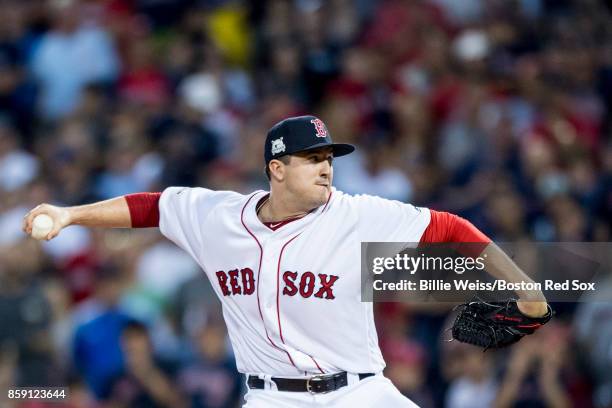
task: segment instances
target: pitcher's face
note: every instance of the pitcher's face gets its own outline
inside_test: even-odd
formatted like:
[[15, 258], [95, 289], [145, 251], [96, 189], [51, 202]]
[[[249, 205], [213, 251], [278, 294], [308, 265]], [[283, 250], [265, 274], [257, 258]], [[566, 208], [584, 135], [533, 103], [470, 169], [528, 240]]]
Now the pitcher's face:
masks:
[[300, 202], [307, 208], [312, 209], [319, 207], [327, 202], [331, 191], [333, 176], [333, 151], [331, 147], [320, 148], [298, 153], [292, 155], [289, 164], [285, 164], [285, 186], [294, 196], [298, 197]]

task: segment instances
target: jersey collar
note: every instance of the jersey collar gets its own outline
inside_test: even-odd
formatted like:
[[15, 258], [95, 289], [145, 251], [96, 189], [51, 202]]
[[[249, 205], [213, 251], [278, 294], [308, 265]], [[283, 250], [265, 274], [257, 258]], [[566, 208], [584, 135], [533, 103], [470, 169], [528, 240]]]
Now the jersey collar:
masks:
[[273, 226], [272, 228], [264, 224], [258, 217], [256, 212], [258, 203], [265, 197], [269, 195], [269, 191], [259, 190], [247, 197], [248, 202], [245, 207], [242, 216], [242, 220], [248, 228], [253, 233], [259, 236], [265, 236], [272, 234], [284, 235], [289, 234], [291, 235], [301, 231], [306, 226], [315, 218], [326, 210], [335, 192], [335, 188], [333, 188], [327, 203], [319, 207], [307, 214], [299, 218], [282, 221], [280, 225]]

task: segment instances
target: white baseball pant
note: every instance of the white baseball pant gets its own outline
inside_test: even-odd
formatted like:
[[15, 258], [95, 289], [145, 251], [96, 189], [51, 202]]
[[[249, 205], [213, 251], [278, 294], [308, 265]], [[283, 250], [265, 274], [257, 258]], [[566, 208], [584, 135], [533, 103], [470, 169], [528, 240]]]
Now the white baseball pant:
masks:
[[401, 394], [389, 379], [380, 374], [369, 377], [359, 381], [358, 376], [349, 374], [348, 379], [349, 384], [335, 391], [323, 394], [311, 394], [307, 392], [299, 392], [277, 391], [274, 384], [266, 380], [266, 390], [250, 389], [245, 396], [245, 404], [242, 408], [305, 408], [318, 407], [341, 408], [378, 408], [382, 407], [389, 408], [419, 408], [416, 404]]

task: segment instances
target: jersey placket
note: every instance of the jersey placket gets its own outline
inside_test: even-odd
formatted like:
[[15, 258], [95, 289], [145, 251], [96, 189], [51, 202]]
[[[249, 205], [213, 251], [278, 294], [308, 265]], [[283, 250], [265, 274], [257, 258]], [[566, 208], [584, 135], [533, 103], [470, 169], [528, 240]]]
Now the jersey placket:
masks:
[[279, 244], [269, 236], [262, 244], [262, 264], [258, 282], [257, 293], [259, 307], [265, 331], [272, 346], [285, 353], [290, 363], [300, 372], [291, 355], [285, 348], [280, 335], [277, 308], [277, 297], [278, 285], [276, 277], [280, 251]]
[[264, 251], [264, 259], [261, 276], [262, 281], [260, 299], [263, 303], [262, 313], [266, 329], [276, 346], [286, 353], [291, 363], [301, 374], [310, 372], [321, 373], [325, 372], [313, 357], [291, 347], [286, 344], [287, 339], [283, 333], [283, 308], [281, 302], [281, 276], [283, 272], [283, 260], [287, 257], [291, 247], [301, 234], [299, 230], [290, 234], [271, 234], [263, 245]]
[[[274, 258], [274, 242], [271, 231], [259, 227], [265, 227], [258, 221], [255, 209], [259, 194], [255, 193], [249, 197], [242, 210], [241, 215], [241, 222], [244, 228], [256, 243], [260, 251], [260, 256], [256, 280], [256, 294], [258, 310], [266, 337], [271, 347], [276, 349], [287, 357], [288, 362], [300, 372], [288, 351], [278, 345], [280, 339], [277, 332], [273, 330], [276, 317], [274, 299], [275, 301], [276, 286], [273, 271], [271, 266]], [[257, 234], [251, 229], [255, 227]], [[252, 206], [248, 205], [252, 202]]]
[[[306, 221], [315, 214], [310, 214], [302, 219], [294, 221], [277, 230], [271, 230], [258, 220], [254, 203], [251, 207], [246, 203], [243, 214], [243, 225], [259, 246], [261, 257], [257, 275], [256, 293], [258, 310], [268, 343], [279, 352], [285, 355], [288, 363], [292, 365], [301, 376], [309, 372], [316, 373], [325, 373], [313, 357], [287, 345], [287, 339], [283, 332], [282, 321], [283, 309], [281, 295], [281, 275], [284, 270], [282, 265], [287, 258], [292, 245], [302, 232], [304, 226], [299, 223]], [[253, 203], [257, 202], [261, 197], [256, 194], [251, 197]]]

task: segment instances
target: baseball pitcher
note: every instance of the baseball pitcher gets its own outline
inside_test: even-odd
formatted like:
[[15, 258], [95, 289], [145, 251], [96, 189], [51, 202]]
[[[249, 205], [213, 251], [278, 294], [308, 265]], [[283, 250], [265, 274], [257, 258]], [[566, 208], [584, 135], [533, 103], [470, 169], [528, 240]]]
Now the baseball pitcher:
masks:
[[[159, 227], [161, 233], [192, 256], [206, 273], [223, 305], [223, 313], [240, 372], [244, 374], [248, 388], [245, 407], [416, 407], [381, 374], [385, 366], [378, 343], [371, 303], [360, 302], [360, 242], [477, 242], [483, 244], [487, 271], [498, 278], [513, 281], [531, 281], [502, 251], [468, 221], [454, 215], [367, 195], [350, 196], [332, 187], [334, 159], [352, 153], [353, 145], [333, 143], [324, 122], [313, 116], [287, 118], [272, 127], [267, 134], [264, 156], [271, 191], [258, 191], [245, 195], [230, 191], [215, 191], [204, 188], [169, 187], [160, 193], [137, 193], [87, 205], [66, 208], [42, 204], [31, 210], [24, 218], [24, 232], [31, 234], [34, 217], [44, 214], [52, 218], [54, 224], [44, 239], [52, 239], [69, 225], [134, 228]], [[456, 323], [453, 333], [457, 339], [488, 347], [504, 346], [530, 333], [550, 318], [550, 309], [541, 293], [517, 293], [519, 301], [501, 305], [471, 307]]]

